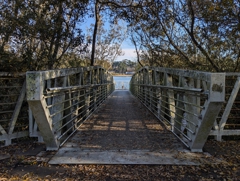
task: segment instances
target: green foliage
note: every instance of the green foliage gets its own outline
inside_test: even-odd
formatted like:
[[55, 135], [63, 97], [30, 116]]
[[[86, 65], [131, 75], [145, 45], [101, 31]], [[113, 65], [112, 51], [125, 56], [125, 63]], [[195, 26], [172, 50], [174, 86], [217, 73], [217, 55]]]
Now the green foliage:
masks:
[[[126, 28], [123, 28], [119, 23], [118, 18], [114, 18], [111, 16], [113, 13], [113, 9], [112, 5], [115, 5], [119, 2], [114, 2], [108, 1], [102, 0], [104, 1], [95, 0], [92, 6], [94, 6], [94, 10], [95, 22], [93, 27], [88, 30], [93, 33], [92, 34], [92, 39], [91, 60], [91, 64], [92, 66], [98, 62], [107, 61], [105, 62], [110, 62], [109, 67], [106, 68], [109, 69], [113, 61], [119, 56], [123, 55], [123, 53], [121, 49], [121, 45], [123, 41], [126, 37], [125, 38], [126, 32]], [[106, 21], [110, 21], [109, 29], [104, 28], [105, 23]]]
[[0, 10], [0, 63], [2, 71], [15, 71], [16, 68], [18, 71], [33, 70], [39, 70], [50, 69], [59, 67], [60, 61], [65, 53], [73, 51], [77, 48], [83, 46], [84, 42], [84, 37], [80, 29], [76, 26], [83, 21], [87, 10], [88, 1], [86, 0], [77, 1], [77, 0], [48, 1], [16, 0], [12, 1], [8, 0], [0, 1], [1, 12]]
[[[94, 58], [95, 63], [100, 64], [104, 61], [108, 62], [109, 68], [118, 55], [122, 55], [121, 44], [126, 36], [126, 29], [128, 29], [138, 55], [137, 59], [140, 64], [152, 66], [161, 66], [192, 69], [210, 71], [240, 71], [240, 24], [239, 19], [240, 9], [239, 0], [224, 0], [220, 1], [198, 0], [155, 0], [141, 1], [121, 0], [113, 1], [63, 0], [59, 1], [7, 0], [2, 0], [0, 4], [0, 71], [7, 71], [43, 70], [46, 69], [58, 68], [62, 66], [88, 65], [88, 59]], [[94, 14], [98, 18], [96, 31], [92, 32], [88, 37], [95, 37], [94, 41], [89, 38], [88, 42], [84, 42], [84, 37], [81, 30], [77, 28], [84, 20], [87, 16], [94, 17], [93, 6], [97, 4], [97, 10]], [[129, 24], [125, 30], [118, 22], [119, 18], [124, 20]], [[110, 30], [106, 31], [103, 27], [105, 21], [110, 21]], [[91, 40], [95, 47], [91, 52], [87, 47]], [[71, 58], [68, 61], [64, 60], [66, 56]], [[61, 65], [62, 62], [69, 63]]]
[[87, 57], [82, 57], [78, 55], [75, 53], [68, 53], [64, 55], [60, 62], [60, 64], [59, 68], [64, 68], [81, 67], [85, 67], [90, 66], [90, 59], [86, 58]]
[[140, 58], [144, 65], [157, 66], [162, 66], [195, 69], [209, 71], [240, 71], [239, 60], [240, 62], [240, 49], [239, 45], [240, 39], [239, 15], [240, 11], [240, 4], [239, 0], [233, 0], [229, 1], [225, 0], [221, 1], [195, 0], [191, 1], [187, 0], [173, 0], [167, 1], [159, 0], [155, 1], [152, 0], [148, 1], [139, 1], [137, 6], [132, 6], [118, 11], [118, 14], [128, 22], [135, 42], [139, 49]]
[[[126, 28], [122, 28], [120, 22], [115, 22], [115, 24], [111, 24], [109, 27], [109, 29], [104, 28], [104, 24], [101, 20], [101, 23], [99, 24], [96, 41], [95, 59], [94, 62], [96, 63], [100, 61], [105, 61], [110, 63], [111, 65], [115, 59], [119, 56], [120, 56], [124, 55], [122, 51], [121, 46], [122, 43], [126, 37]], [[91, 28], [89, 31], [92, 32]]]
[[124, 73], [127, 72], [127, 69], [131, 69], [133, 70], [137, 68], [137, 63], [127, 59], [125, 59], [121, 61], [117, 61], [113, 62], [112, 66], [112, 70], [116, 73], [126, 74]]

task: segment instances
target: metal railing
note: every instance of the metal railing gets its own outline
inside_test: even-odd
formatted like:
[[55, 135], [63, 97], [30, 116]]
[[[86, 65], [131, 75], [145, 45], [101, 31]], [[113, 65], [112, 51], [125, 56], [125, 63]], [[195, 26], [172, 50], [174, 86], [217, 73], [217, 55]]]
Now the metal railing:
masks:
[[229, 136], [240, 135], [240, 90], [239, 92], [240, 86], [240, 73], [226, 73], [225, 82], [226, 80], [226, 85], [225, 87], [226, 91], [225, 98], [225, 102], [222, 107], [220, 112], [214, 124], [213, 128], [210, 133], [210, 135], [214, 135], [218, 141], [222, 141], [222, 136]]
[[225, 99], [225, 73], [213, 73], [185, 70], [166, 68], [158, 68], [144, 67], [134, 74], [130, 83], [130, 91], [162, 122], [188, 147], [194, 152], [201, 152], [209, 133]]
[[[222, 89], [218, 86], [214, 85], [214, 77], [222, 79], [215, 74], [193, 71], [162, 68], [151, 68], [145, 67], [134, 75], [131, 84], [131, 91], [162, 121], [181, 139], [187, 147], [194, 148], [191, 144], [193, 139], [191, 135], [195, 135], [198, 127], [198, 122], [202, 122], [205, 102], [209, 102], [209, 97], [211, 92], [210, 87]], [[41, 77], [35, 79], [43, 84], [42, 94], [47, 104], [47, 108], [49, 112], [50, 120], [53, 121], [60, 117], [62, 128], [57, 130], [58, 137], [58, 145], [63, 144], [66, 137], [73, 133], [76, 129], [84, 120], [89, 113], [89, 115], [104, 101], [106, 97], [115, 87], [111, 84], [112, 77], [99, 67], [91, 67], [89, 68], [67, 69], [61, 70], [37, 72], [28, 72], [29, 76], [35, 73]], [[25, 73], [19, 74], [13, 74], [5, 72], [1, 72], [0, 79], [1, 84], [0, 89], [0, 144], [5, 143], [5, 145], [10, 145], [13, 139], [30, 136], [31, 137], [38, 137], [38, 141], [42, 141], [41, 131], [32, 115], [32, 111], [28, 107], [25, 96], [26, 89], [24, 81], [25, 79]], [[217, 140], [221, 141], [223, 136], [227, 136], [240, 135], [240, 91], [240, 73], [226, 73], [225, 78], [226, 88], [225, 101], [221, 106], [220, 113], [216, 117], [210, 135], [215, 135]], [[40, 89], [38, 85], [33, 82], [31, 92]], [[61, 103], [64, 108], [61, 112], [54, 112]], [[216, 102], [223, 103], [219, 99], [212, 100], [212, 102]], [[56, 121], [52, 130], [56, 129], [58, 122]], [[123, 89], [121, 83], [119, 89]], [[60, 98], [65, 98], [61, 102]], [[225, 85], [223, 81], [221, 86]], [[32, 102], [37, 100], [28, 100]], [[33, 78], [28, 80], [34, 81]], [[36, 93], [40, 95], [40, 92]]]
[[13, 139], [24, 137], [28, 136], [28, 106], [25, 97], [26, 88], [25, 85], [25, 74], [23, 73], [21, 74], [17, 73], [13, 74], [8, 72], [1, 72], [0, 75], [0, 141], [1, 145], [3, 144], [6, 146], [11, 144]]
[[104, 101], [114, 90], [113, 77], [102, 68], [98, 66], [87, 67], [67, 69], [44, 71], [35, 71], [27, 72], [26, 76], [27, 88], [27, 99], [39, 130], [47, 147], [47, 150], [56, 150], [67, 141], [67, 140], [78, 128]]

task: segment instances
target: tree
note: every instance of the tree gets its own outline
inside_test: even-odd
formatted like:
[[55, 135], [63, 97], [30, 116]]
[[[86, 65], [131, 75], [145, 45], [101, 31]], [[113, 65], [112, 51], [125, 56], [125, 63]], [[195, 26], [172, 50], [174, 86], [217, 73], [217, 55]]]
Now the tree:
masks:
[[[47, 1], [30, 1], [18, 0], [12, 1], [6, 0], [0, 3], [2, 10], [0, 13], [1, 26], [0, 31], [1, 44], [0, 48], [1, 54], [1, 60], [5, 60], [4, 55], [12, 53], [12, 57], [16, 57], [13, 59], [20, 59], [21, 63], [29, 70], [46, 69], [46, 68], [51, 69], [58, 67], [61, 59], [64, 54], [83, 44], [84, 38], [81, 30], [77, 28], [78, 24], [82, 22], [87, 11], [88, 0], [83, 0], [79, 1], [75, 0]], [[6, 45], [11, 45], [10, 48], [6, 49]]]
[[138, 49], [137, 43], [135, 38], [133, 34], [132, 34], [130, 38], [130, 39], [133, 44], [134, 45], [137, 56], [137, 62], [141, 65], [139, 66], [143, 67], [142, 63], [140, 61], [140, 54], [139, 50], [141, 47], [141, 43], [138, 44], [140, 44], [140, 48]]
[[91, 58], [91, 66], [95, 65], [94, 64], [95, 58], [96, 42], [96, 39], [99, 25], [100, 17], [100, 12], [102, 8], [102, 6], [99, 2], [99, 0], [96, 0], [94, 6], [95, 21], [93, 35], [92, 45]]
[[127, 68], [126, 61], [121, 61], [119, 65], [119, 69], [121, 74], [124, 74], [125, 73]]
[[139, 2], [138, 6], [130, 7], [123, 10], [119, 13], [128, 23], [134, 33], [135, 38], [141, 46], [141, 50], [139, 50], [144, 57], [148, 57], [148, 60], [151, 65], [161, 65], [168, 64], [169, 61], [173, 62], [172, 66], [176, 66], [195, 69], [202, 69], [212, 71], [234, 71], [239, 70], [239, 19], [239, 0], [225, 1], [214, 1], [214, 2], [207, 0], [202, 1], [196, 0], [171, 0], [167, 1], [159, 0], [155, 1], [152, 0], [148, 1], [137, 1]]
[[120, 25], [119, 22], [115, 21], [113, 25], [112, 23], [109, 30], [104, 29], [103, 25], [102, 23], [100, 27], [99, 28], [96, 47], [98, 47], [97, 48], [95, 52], [96, 57], [95, 58], [97, 64], [99, 63], [97, 62], [104, 60], [108, 62], [109, 62], [109, 67], [107, 68], [108, 70], [111, 66], [114, 60], [119, 56], [121, 56], [125, 54], [122, 52], [121, 45], [124, 40], [126, 37], [126, 33], [127, 29]]
[[135, 69], [136, 67], [136, 62], [130, 61], [132, 60], [125, 59], [121, 61], [117, 61], [113, 62], [112, 67], [113, 71], [116, 71], [114, 72], [124, 74], [127, 70], [127, 68]]
[[[101, 31], [98, 31], [99, 28], [103, 26], [103, 20], [101, 19], [105, 18], [102, 16], [108, 16], [108, 19], [113, 19], [111, 23], [114, 24], [119, 21], [116, 19], [118, 19], [116, 15], [115, 17], [115, 11], [116, 9], [128, 7], [133, 5], [134, 1], [133, 0], [127, 1], [126, 0], [120, 1], [99, 0], [94, 0], [94, 12], [95, 22], [94, 26], [92, 42], [91, 59], [91, 65], [93, 66], [95, 62], [95, 58], [97, 39], [98, 33]], [[121, 54], [120, 49], [118, 46], [113, 49], [119, 49], [119, 55]], [[117, 55], [116, 53], [114, 57], [116, 57]], [[116, 58], [112, 58], [114, 59]], [[112, 17], [114, 18], [111, 18]], [[113, 32], [113, 29], [112, 30]]]

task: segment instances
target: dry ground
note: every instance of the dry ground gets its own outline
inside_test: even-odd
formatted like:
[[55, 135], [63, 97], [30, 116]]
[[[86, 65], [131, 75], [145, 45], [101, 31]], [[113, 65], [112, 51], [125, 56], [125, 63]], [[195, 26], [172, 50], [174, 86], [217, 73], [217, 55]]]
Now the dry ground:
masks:
[[[126, 180], [194, 180], [240, 180], [240, 141], [233, 141], [219, 142], [212, 140], [208, 140], [203, 150], [209, 152], [213, 157], [220, 158], [226, 162], [223, 164], [205, 164], [198, 166], [187, 166], [165, 165], [50, 165], [43, 160], [41, 161], [37, 155], [40, 151], [46, 149], [43, 144], [32, 142], [17, 144], [1, 148], [0, 155], [9, 155], [9, 158], [0, 160], [0, 180], [85, 180], [101, 180], [105, 181]], [[50, 151], [48, 154], [51, 155]]]

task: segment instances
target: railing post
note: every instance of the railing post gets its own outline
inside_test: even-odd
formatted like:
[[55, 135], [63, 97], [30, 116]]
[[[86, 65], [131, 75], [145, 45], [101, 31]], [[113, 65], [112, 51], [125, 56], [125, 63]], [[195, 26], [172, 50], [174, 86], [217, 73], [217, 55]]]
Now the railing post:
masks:
[[231, 110], [235, 100], [238, 94], [240, 87], [240, 77], [238, 77], [231, 92], [230, 96], [228, 100], [224, 111], [220, 121], [219, 124], [218, 128], [217, 140], [220, 141], [222, 140], [222, 133], [224, 129], [226, 123]]
[[[157, 110], [157, 99], [156, 94], [157, 96], [156, 88], [152, 88], [152, 99], [151, 97], [152, 103], [152, 111], [155, 113]], [[156, 69], [153, 69], [152, 72], [152, 85], [156, 85], [156, 75], [157, 77]]]
[[[147, 85], [149, 84], [149, 77], [148, 68], [147, 66], [145, 70], [144, 68], [143, 77], [143, 81], [144, 85]], [[144, 89], [143, 93], [144, 91], [144, 102], [147, 106], [148, 102], [147, 104], [148, 95], [149, 91], [148, 93], [148, 88], [145, 86], [144, 86], [143, 90]]]
[[[140, 86], [140, 92], [139, 96], [140, 100], [142, 100], [143, 103], [145, 98], [144, 95], [144, 88], [145, 90], [144, 86]], [[144, 70], [142, 69], [140, 73], [141, 77], [140, 84], [144, 84]]]
[[85, 91], [85, 114], [87, 118], [89, 115], [90, 100], [90, 95], [89, 91], [90, 91], [88, 87]]
[[[162, 91], [161, 88], [156, 88], [155, 90], [156, 96], [155, 94], [156, 98], [156, 107], [157, 111], [156, 109], [157, 116], [160, 120], [161, 118], [161, 97], [162, 99], [161, 94]], [[156, 85], [160, 85], [160, 74], [158, 70], [157, 72], [155, 68], [155, 74], [154, 72], [155, 79], [155, 83]]]
[[208, 99], [205, 101], [204, 108], [199, 116], [198, 121], [198, 127], [196, 127], [196, 133], [192, 135], [192, 139], [193, 140], [188, 143], [192, 152], [202, 152], [202, 149], [206, 141], [210, 131], [217, 116], [225, 99], [225, 73], [211, 73], [207, 75], [209, 76], [208, 89], [209, 90]]
[[[90, 88], [87, 88], [85, 91], [85, 112], [86, 110], [85, 114], [87, 118], [88, 117], [90, 112]], [[86, 85], [91, 84], [91, 71], [87, 71], [87, 72], [86, 81], [87, 79]]]
[[[93, 87], [93, 110], [96, 110], [97, 106], [97, 88]], [[95, 86], [98, 82], [98, 68], [97, 68], [92, 71], [94, 71], [93, 74], [94, 72], [93, 77], [93, 83]]]
[[[149, 96], [149, 108], [151, 111], [155, 111], [153, 109], [153, 101], [154, 103], [153, 98], [153, 89], [155, 88], [150, 87], [148, 88]], [[153, 79], [154, 74], [153, 76], [153, 69], [149, 74], [149, 85], [153, 85], [153, 81], [154, 77]]]
[[[171, 130], [174, 131], [175, 117], [175, 105], [174, 94], [173, 90], [168, 90], [166, 95], [168, 99], [168, 110], [169, 108], [168, 112], [169, 110], [170, 120], [169, 120], [171, 123]], [[166, 73], [165, 74], [165, 85], [168, 86], [173, 86], [173, 80], [171, 75]]]
[[[186, 112], [183, 114], [187, 115], [185, 117], [187, 124], [187, 129], [188, 127], [187, 133], [187, 135], [191, 140], [194, 133], [195, 135], [197, 124], [198, 126], [198, 119], [197, 115], [201, 114], [197, 112], [197, 109], [195, 105], [197, 105], [197, 100], [196, 96], [190, 95], [186, 93], [184, 97], [184, 105]], [[190, 78], [184, 78], [183, 81], [184, 79], [183, 87], [188, 88], [195, 88], [194, 81], [194, 79]]]
[[[70, 120], [73, 119], [77, 114], [78, 116], [78, 106], [74, 106], [77, 108], [75, 109], [72, 108], [73, 104], [76, 104], [77, 100], [73, 99], [72, 101], [72, 97], [73, 98], [77, 96], [78, 96], [79, 92], [71, 93], [70, 89], [65, 95], [65, 100], [66, 100], [64, 104], [64, 115], [68, 115], [64, 120], [63, 124], [64, 124], [68, 123], [66, 127], [66, 128], [72, 130], [68, 132], [70, 133], [73, 132], [75, 128], [73, 125], [74, 125], [77, 120], [78, 119]], [[67, 86], [70, 86], [70, 79], [68, 75], [67, 78]], [[76, 84], [80, 83], [79, 82], [78, 76], [77, 74], [76, 80]]]
[[[52, 127], [54, 132], [57, 137], [61, 135], [61, 130], [58, 129], [62, 126], [62, 122], [61, 117], [62, 119], [63, 115], [64, 104], [60, 104], [65, 100], [65, 94], [63, 95], [54, 96], [52, 101], [52, 105], [54, 105], [50, 110], [50, 114], [54, 116], [52, 116]], [[55, 87], [66, 87], [67, 77], [60, 77], [55, 79]], [[56, 112], [60, 112], [56, 114], [55, 114]]]
[[[183, 94], [184, 93], [180, 92], [178, 93], [177, 94], [176, 108], [175, 127], [174, 131], [178, 136], [183, 130], [181, 129], [184, 129], [185, 123], [182, 123], [184, 112], [182, 109], [184, 106], [184, 102], [183, 104], [184, 98]], [[183, 87], [183, 82], [185, 82], [184, 78], [181, 76], [179, 76], [179, 80], [178, 85], [179, 87]]]
[[57, 150], [59, 146], [60, 142], [55, 139], [55, 137], [52, 126], [52, 120], [50, 116], [50, 112], [48, 108], [43, 94], [44, 82], [42, 72], [27, 72], [26, 76], [27, 86], [27, 99], [33, 113], [36, 122], [40, 130], [45, 130], [41, 132], [41, 134], [45, 143], [46, 143], [48, 151], [49, 150]]
[[[11, 120], [9, 124], [8, 134], [11, 135], [13, 132], [18, 116], [23, 102], [25, 96], [26, 88], [26, 81], [25, 79], [20, 93], [20, 94], [18, 98], [17, 103], [13, 112]], [[11, 143], [11, 139], [5, 141], [5, 145], [10, 145]]]

